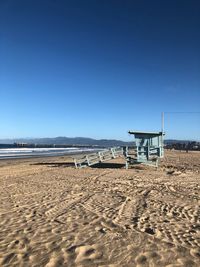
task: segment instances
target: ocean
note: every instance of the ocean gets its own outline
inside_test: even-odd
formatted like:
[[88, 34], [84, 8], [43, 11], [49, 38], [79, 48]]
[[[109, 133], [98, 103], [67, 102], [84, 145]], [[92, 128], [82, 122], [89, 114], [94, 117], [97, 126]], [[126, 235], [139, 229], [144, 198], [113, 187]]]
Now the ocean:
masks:
[[77, 154], [87, 152], [96, 152], [101, 150], [102, 149], [92, 148], [85, 148], [75, 147], [71, 148], [72, 147], [68, 148], [12, 148], [0, 149], [0, 159], [25, 158], [35, 157], [54, 156], [60, 156], [64, 155]]

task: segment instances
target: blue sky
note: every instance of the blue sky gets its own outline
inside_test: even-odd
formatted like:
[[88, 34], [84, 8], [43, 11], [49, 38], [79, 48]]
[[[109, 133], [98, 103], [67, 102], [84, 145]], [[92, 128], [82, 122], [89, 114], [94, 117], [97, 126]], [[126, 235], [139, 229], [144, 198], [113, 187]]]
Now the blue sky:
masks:
[[[112, 0], [65, 0], [28, 0], [0, 0], [0, 138], [74, 136], [131, 140], [126, 131], [131, 130], [161, 130], [161, 111], [200, 111], [200, 2], [196, 0], [142, 1]], [[172, 114], [168, 113], [165, 117], [166, 138], [195, 139], [200, 139], [200, 113]]]

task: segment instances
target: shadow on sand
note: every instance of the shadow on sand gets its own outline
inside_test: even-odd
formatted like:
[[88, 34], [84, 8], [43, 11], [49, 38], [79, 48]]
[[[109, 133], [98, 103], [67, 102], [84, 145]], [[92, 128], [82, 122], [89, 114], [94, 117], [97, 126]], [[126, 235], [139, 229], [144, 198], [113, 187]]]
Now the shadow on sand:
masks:
[[[36, 165], [52, 167], [75, 167], [74, 162], [36, 162], [38, 163], [33, 163], [30, 165]], [[87, 168], [100, 168], [104, 169], [108, 168], [112, 169], [117, 168], [117, 169], [121, 168], [125, 168], [125, 164], [119, 163], [100, 163], [93, 165]]]
[[30, 165], [45, 165], [51, 167], [74, 167], [74, 162], [41, 162], [37, 163], [34, 163]]
[[125, 168], [125, 164], [119, 163], [97, 163], [99, 164], [92, 165], [91, 168], [119, 168], [117, 169], [121, 168]]

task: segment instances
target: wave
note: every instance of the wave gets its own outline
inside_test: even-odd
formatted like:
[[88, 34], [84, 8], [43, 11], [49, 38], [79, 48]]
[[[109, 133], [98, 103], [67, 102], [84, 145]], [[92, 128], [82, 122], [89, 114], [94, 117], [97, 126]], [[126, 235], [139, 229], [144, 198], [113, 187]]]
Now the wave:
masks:
[[90, 148], [82, 148], [75, 147], [71, 148], [12, 148], [0, 149], [0, 157], [1, 159], [10, 158], [16, 158], [20, 157], [27, 158], [25, 157], [43, 156], [54, 156], [59, 155], [76, 154], [86, 152], [92, 152], [101, 150], [102, 149]]

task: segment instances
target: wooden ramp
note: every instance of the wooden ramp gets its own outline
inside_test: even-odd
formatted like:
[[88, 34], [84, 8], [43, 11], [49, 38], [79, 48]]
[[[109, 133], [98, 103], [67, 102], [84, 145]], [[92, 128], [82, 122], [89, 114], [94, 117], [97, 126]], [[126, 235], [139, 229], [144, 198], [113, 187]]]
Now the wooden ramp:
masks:
[[75, 167], [77, 168], [81, 168], [94, 165], [99, 163], [103, 162], [123, 156], [123, 148], [119, 147], [114, 147], [112, 148], [98, 152], [85, 155], [84, 155], [74, 158]]

